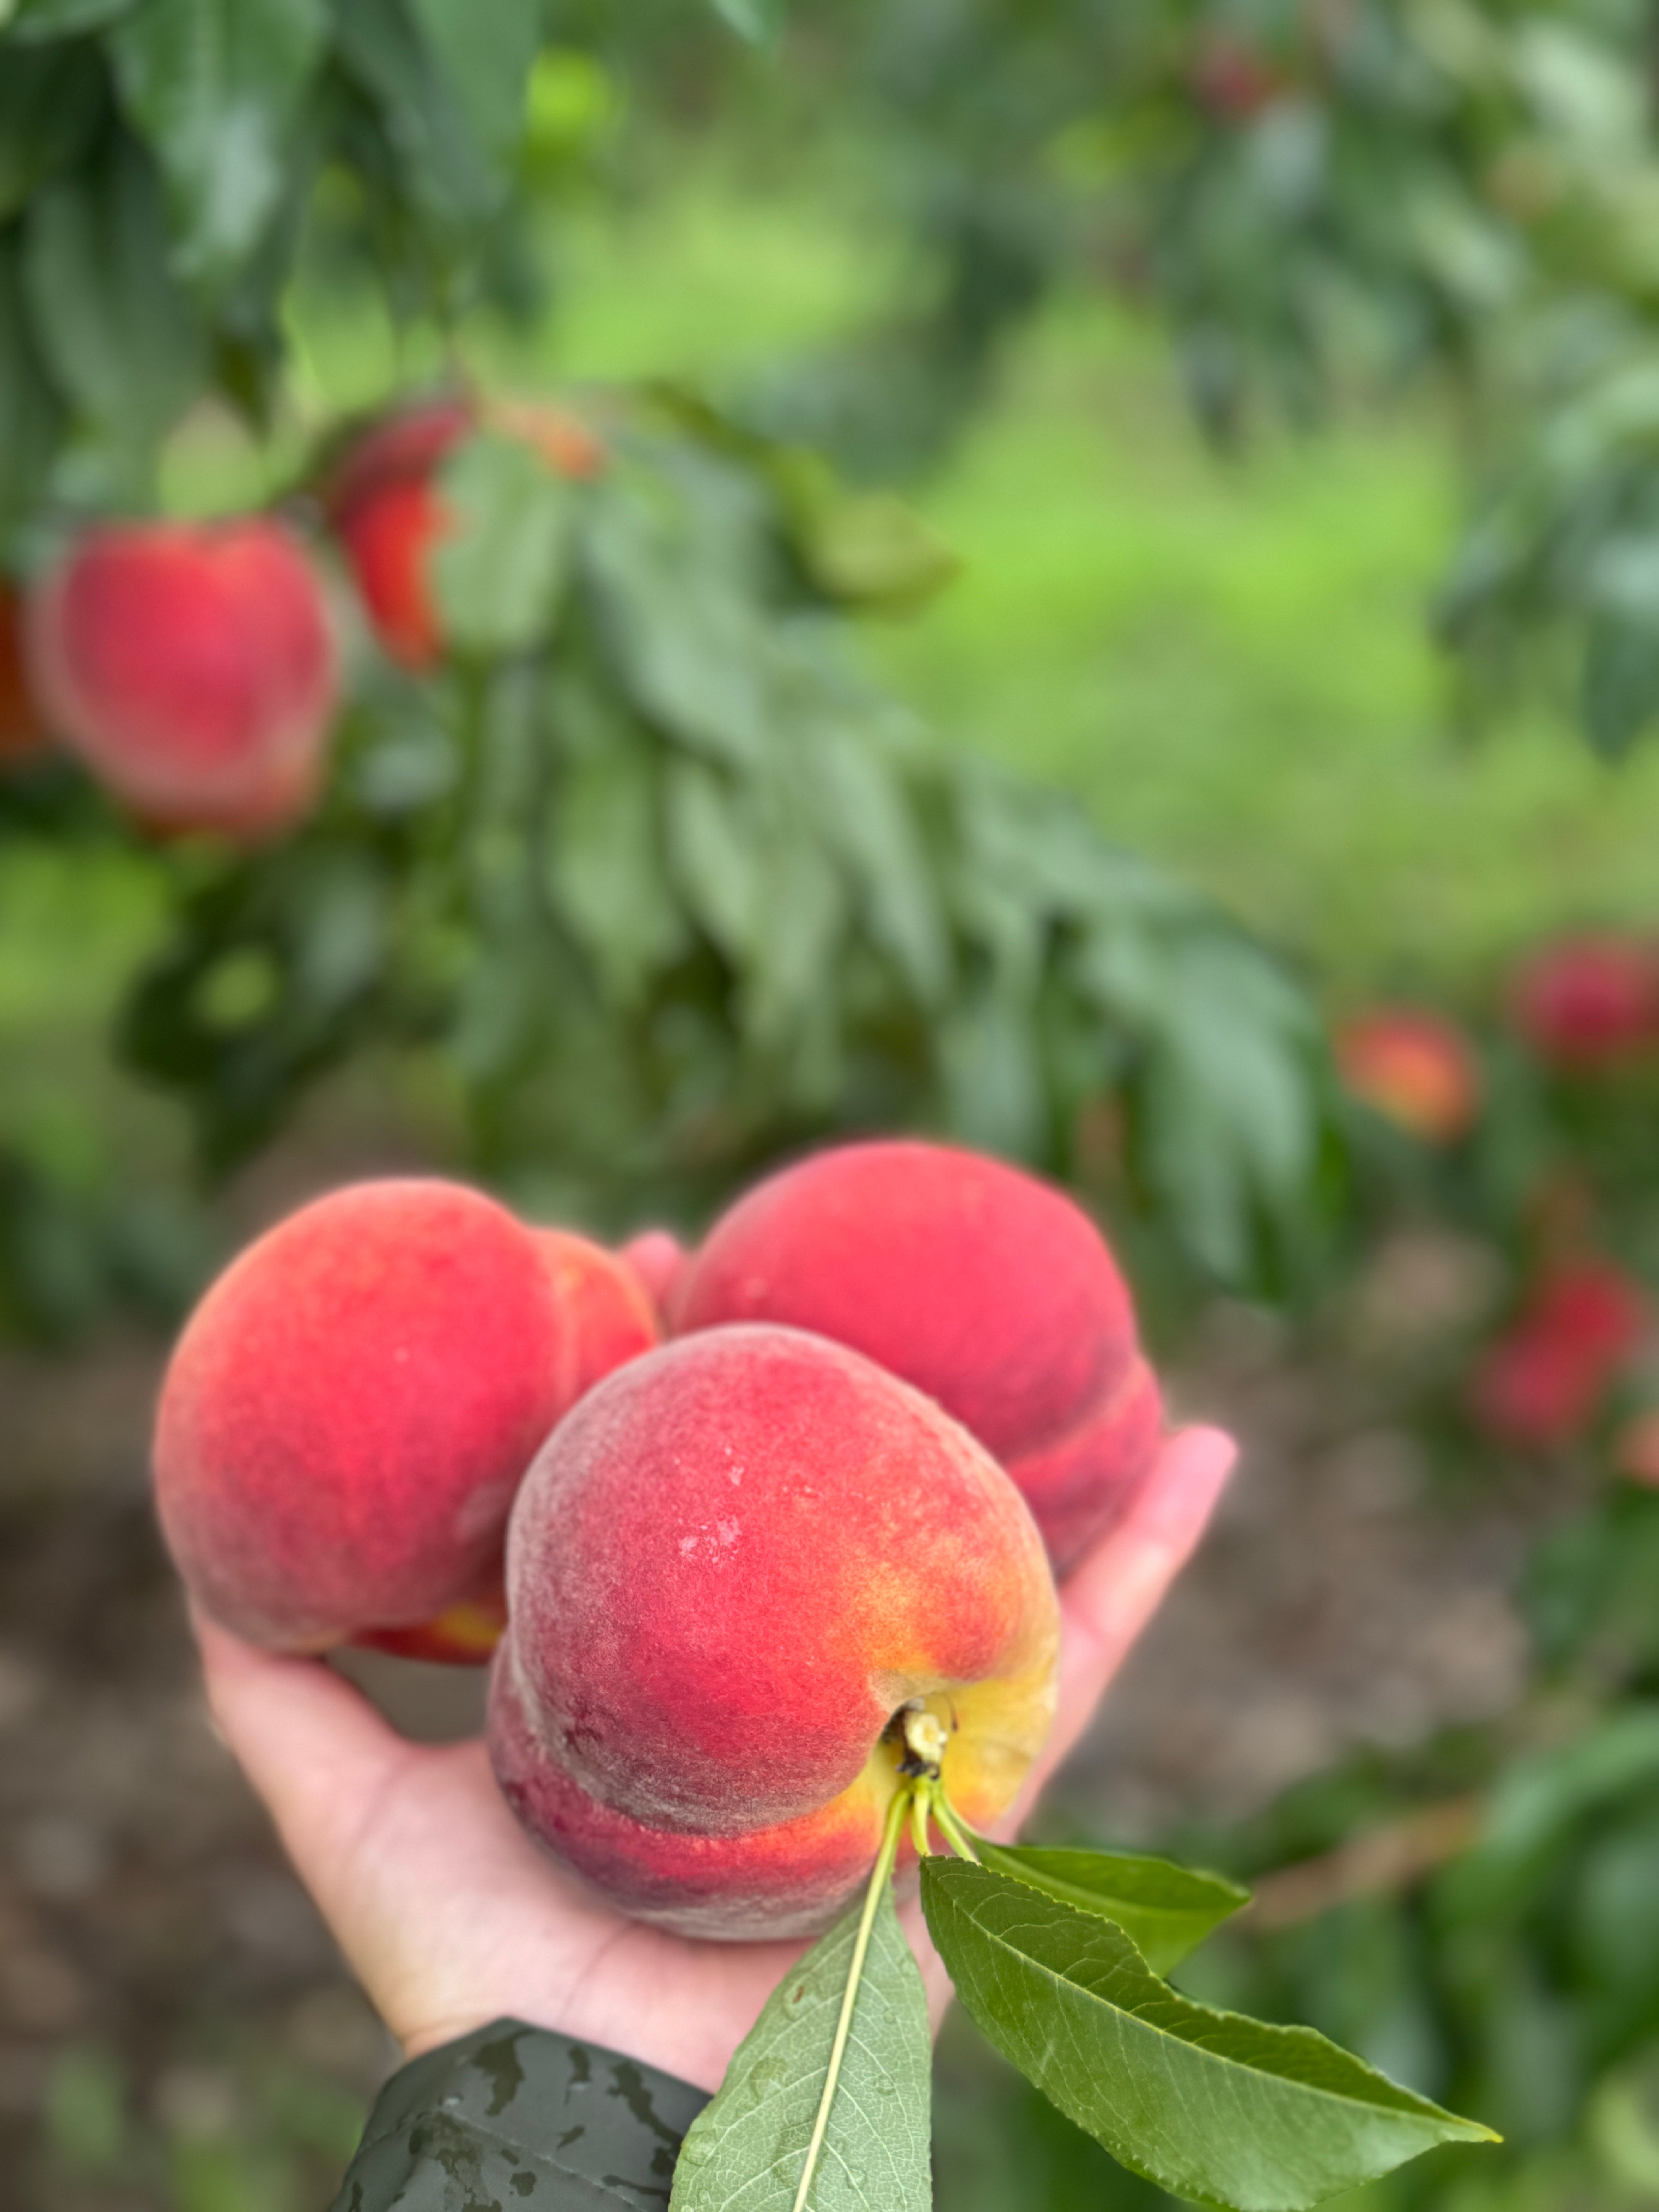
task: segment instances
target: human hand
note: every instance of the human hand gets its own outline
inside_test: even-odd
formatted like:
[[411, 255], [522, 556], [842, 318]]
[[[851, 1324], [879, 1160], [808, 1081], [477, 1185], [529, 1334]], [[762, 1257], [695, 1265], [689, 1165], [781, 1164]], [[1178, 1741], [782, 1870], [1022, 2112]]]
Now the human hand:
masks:
[[[545, 1856], [516, 1822], [494, 1782], [482, 1741], [424, 1747], [401, 1738], [360, 1693], [323, 1664], [259, 1651], [198, 1616], [208, 1698], [226, 1741], [271, 1814], [294, 1864], [383, 2020], [410, 2057], [505, 2015], [604, 2045], [712, 2091], [775, 1984], [805, 1946], [799, 1941], [738, 1944], [689, 1941], [626, 1918]], [[1126, 1519], [1096, 1547], [1063, 1585], [1060, 1705], [1050, 1740], [1000, 1832], [1014, 1834], [1048, 1778], [1090, 1723], [1103, 1692], [1200, 1539], [1233, 1462], [1234, 1445], [1221, 1431], [1192, 1427], [1172, 1437]], [[950, 1990], [914, 1901], [902, 1911], [939, 2019]]]

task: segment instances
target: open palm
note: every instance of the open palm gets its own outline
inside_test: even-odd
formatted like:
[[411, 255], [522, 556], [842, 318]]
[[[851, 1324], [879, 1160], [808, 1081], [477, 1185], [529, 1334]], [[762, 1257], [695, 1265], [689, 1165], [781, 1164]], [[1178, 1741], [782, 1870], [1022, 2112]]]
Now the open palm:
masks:
[[[210, 1707], [229, 1745], [270, 1811], [294, 1863], [383, 2019], [410, 2057], [505, 2014], [613, 2049], [711, 2090], [718, 2086], [733, 2050], [803, 1943], [726, 1944], [685, 1940], [625, 1918], [548, 1859], [518, 1826], [495, 1784], [481, 1741], [430, 1747], [403, 1739], [356, 1690], [319, 1662], [273, 1656], [198, 1620]], [[1060, 1701], [1053, 1737], [1003, 1828], [1012, 1834], [1051, 1772], [1087, 1727], [1103, 1691], [1200, 1536], [1231, 1464], [1234, 1447], [1220, 1431], [1194, 1427], [1172, 1437], [1130, 1513], [1090, 1554], [1063, 1586]], [[939, 2016], [949, 1988], [913, 1905], [904, 1915]]]

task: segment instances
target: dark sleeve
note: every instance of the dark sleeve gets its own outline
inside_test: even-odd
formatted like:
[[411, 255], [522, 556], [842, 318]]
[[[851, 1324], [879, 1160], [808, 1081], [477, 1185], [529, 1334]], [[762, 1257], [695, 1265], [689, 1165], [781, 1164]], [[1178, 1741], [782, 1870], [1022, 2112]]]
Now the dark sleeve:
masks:
[[331, 2212], [659, 2212], [668, 2203], [674, 2165], [684, 2135], [708, 2096], [678, 2080], [608, 2051], [503, 2019], [404, 2066], [382, 2090]]

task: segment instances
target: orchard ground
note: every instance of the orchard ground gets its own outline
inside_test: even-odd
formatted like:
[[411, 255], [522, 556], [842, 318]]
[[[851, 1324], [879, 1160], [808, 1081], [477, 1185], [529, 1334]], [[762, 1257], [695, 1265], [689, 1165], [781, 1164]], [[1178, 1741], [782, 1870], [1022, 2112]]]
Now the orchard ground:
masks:
[[[1066, 301], [1044, 316], [1009, 362], [1000, 398], [919, 502], [967, 558], [964, 580], [922, 618], [872, 633], [871, 649], [945, 731], [1072, 784], [1109, 832], [1209, 884], [1305, 964], [1333, 1005], [1403, 986], [1477, 1000], [1499, 963], [1534, 935], [1588, 920], [1644, 921], [1659, 811], [1659, 748], [1613, 777], [1540, 717], [1460, 752], [1445, 738], [1442, 680], [1419, 617], [1456, 514], [1449, 436], [1424, 412], [1304, 442], [1273, 434], [1241, 462], [1218, 462], [1198, 446], [1155, 343], [1096, 305]], [[24, 2175], [27, 2212], [297, 2212], [325, 2200], [387, 2052], [224, 1756], [203, 1729], [173, 1583], [151, 1527], [142, 1458], [161, 1347], [124, 1337], [69, 1358], [6, 1354], [0, 1386], [0, 2173]], [[1504, 1595], [1528, 1526], [1566, 1510], [1570, 1470], [1501, 1491], [1448, 1492], [1395, 1410], [1414, 1325], [1493, 1295], [1480, 1251], [1427, 1236], [1379, 1254], [1352, 1304], [1298, 1342], [1260, 1316], [1218, 1306], [1173, 1379], [1177, 1408], [1237, 1423], [1247, 1455], [1215, 1539], [1135, 1660], [1059, 1810], [1104, 1839], [1150, 1838], [1176, 1819], [1243, 1810], [1354, 1741], [1409, 1742], [1438, 1722], [1500, 1711], [1519, 1684], [1522, 1641]], [[501, 347], [526, 381], [681, 366], [719, 375], [836, 328], [865, 287], [850, 219], [708, 185], [613, 229], [578, 234], [562, 322], [532, 349]], [[107, 1069], [99, 1034], [119, 984], [158, 927], [157, 890], [142, 859], [98, 862], [11, 847], [0, 866], [0, 1133], [50, 1146], [70, 1168], [114, 1145], [134, 1178], [161, 1186], [184, 1171], [184, 1134], [168, 1110]], [[442, 1082], [417, 1067], [393, 1091], [369, 1068], [316, 1101], [295, 1136], [228, 1194], [228, 1243], [336, 1178], [443, 1161], [447, 1131]], [[373, 398], [392, 366], [378, 332], [334, 326], [319, 304], [303, 315], [311, 374], [334, 400]], [[212, 423], [179, 441], [168, 482], [181, 510], [232, 505], [250, 491], [246, 453]], [[459, 1728], [478, 1683], [364, 1659], [423, 1727]]]

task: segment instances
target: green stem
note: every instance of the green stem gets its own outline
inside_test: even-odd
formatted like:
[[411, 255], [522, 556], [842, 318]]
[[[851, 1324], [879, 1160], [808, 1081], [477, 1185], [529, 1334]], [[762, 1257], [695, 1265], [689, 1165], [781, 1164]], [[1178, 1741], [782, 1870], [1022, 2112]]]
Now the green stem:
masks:
[[858, 1929], [825, 2081], [792, 2212], [805, 2212], [809, 2192], [817, 2172], [850, 2030], [858, 1990], [882, 1891], [891, 1875], [903, 1823], [915, 1790], [902, 1784], [896, 1791], [888, 1812], [880, 1850], [873, 1869]]
[[978, 1854], [968, 1832], [951, 1809], [941, 1789], [934, 1792], [932, 1808], [933, 1819], [957, 1855], [975, 1863], [978, 1863]]

